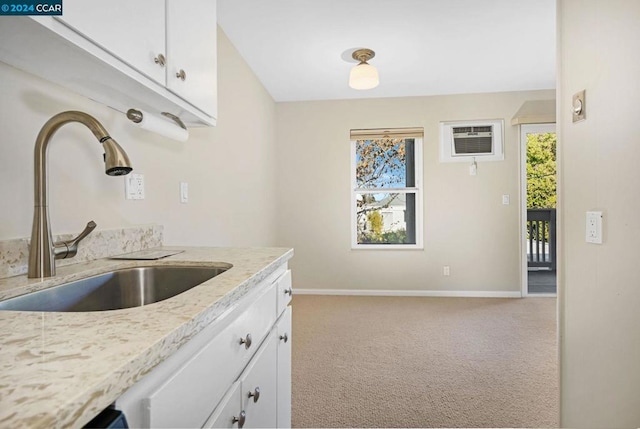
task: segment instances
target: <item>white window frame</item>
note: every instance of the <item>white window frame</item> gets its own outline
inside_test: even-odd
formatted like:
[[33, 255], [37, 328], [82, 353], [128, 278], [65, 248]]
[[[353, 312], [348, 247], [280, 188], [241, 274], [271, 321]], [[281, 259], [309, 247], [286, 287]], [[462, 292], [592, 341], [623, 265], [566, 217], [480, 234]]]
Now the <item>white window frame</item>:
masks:
[[[352, 250], [361, 250], [365, 249], [374, 250], [420, 250], [424, 249], [423, 240], [423, 137], [408, 137], [414, 139], [415, 187], [362, 189], [357, 188], [356, 177], [356, 139], [351, 140], [351, 208], [351, 246]], [[358, 244], [357, 239], [357, 216], [356, 201], [357, 195], [365, 193], [402, 193], [406, 194], [411, 193], [415, 193], [415, 220], [416, 244]]]

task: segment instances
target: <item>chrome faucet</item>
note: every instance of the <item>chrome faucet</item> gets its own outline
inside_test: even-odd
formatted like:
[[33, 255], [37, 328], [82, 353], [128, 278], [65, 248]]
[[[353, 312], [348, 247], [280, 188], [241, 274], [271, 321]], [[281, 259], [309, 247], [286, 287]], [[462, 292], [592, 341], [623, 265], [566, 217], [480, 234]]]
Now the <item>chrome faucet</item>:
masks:
[[88, 127], [103, 146], [105, 151], [104, 158], [106, 174], [112, 176], [125, 175], [132, 171], [131, 163], [125, 151], [109, 135], [102, 125], [93, 117], [85, 113], [77, 111], [67, 111], [58, 114], [49, 119], [43, 126], [36, 139], [34, 154], [34, 214], [29, 256], [28, 277], [33, 278], [50, 277], [55, 275], [55, 259], [71, 258], [76, 255], [79, 242], [87, 236], [97, 225], [91, 220], [81, 234], [72, 240], [53, 243], [48, 212], [47, 178], [47, 162], [46, 155], [49, 142], [54, 133], [62, 126], [71, 122], [79, 122]]

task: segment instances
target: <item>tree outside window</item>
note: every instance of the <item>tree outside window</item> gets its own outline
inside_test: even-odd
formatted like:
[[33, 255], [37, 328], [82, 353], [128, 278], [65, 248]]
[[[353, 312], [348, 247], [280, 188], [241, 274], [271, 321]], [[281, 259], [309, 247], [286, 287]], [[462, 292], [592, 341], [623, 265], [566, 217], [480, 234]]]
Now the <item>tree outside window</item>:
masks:
[[417, 215], [420, 192], [416, 178], [416, 155], [420, 150], [421, 139], [404, 137], [382, 136], [378, 138], [367, 138], [352, 140], [352, 147], [354, 163], [352, 167], [352, 178], [354, 187], [355, 223], [355, 247], [387, 247], [392, 246], [417, 247], [421, 220]]

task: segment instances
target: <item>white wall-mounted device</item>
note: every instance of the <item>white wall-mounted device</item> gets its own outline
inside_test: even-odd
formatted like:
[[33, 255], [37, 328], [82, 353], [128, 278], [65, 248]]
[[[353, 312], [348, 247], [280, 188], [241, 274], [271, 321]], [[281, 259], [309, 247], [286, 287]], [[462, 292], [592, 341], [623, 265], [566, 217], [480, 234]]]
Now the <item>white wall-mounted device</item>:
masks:
[[143, 174], [135, 173], [131, 173], [124, 177], [125, 183], [125, 193], [126, 199], [132, 200], [133, 199], [145, 199], [144, 178]]
[[583, 90], [573, 95], [572, 100], [572, 121], [575, 123], [586, 119], [586, 90]]
[[455, 121], [440, 123], [440, 162], [472, 162], [493, 161], [504, 160], [504, 120]]
[[184, 204], [189, 202], [188, 201], [189, 197], [188, 190], [188, 182], [180, 182], [180, 202]]
[[601, 211], [587, 211], [586, 214], [586, 243], [602, 244], [603, 240], [602, 221], [603, 215]]

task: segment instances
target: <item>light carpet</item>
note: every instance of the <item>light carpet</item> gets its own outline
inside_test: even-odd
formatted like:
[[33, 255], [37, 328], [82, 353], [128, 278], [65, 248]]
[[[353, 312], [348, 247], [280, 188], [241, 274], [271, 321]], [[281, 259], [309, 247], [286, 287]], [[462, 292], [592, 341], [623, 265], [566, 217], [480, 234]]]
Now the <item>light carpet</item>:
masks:
[[556, 326], [556, 300], [552, 298], [511, 299], [337, 296], [294, 295], [293, 303], [292, 426], [301, 427], [558, 427], [559, 401]]

